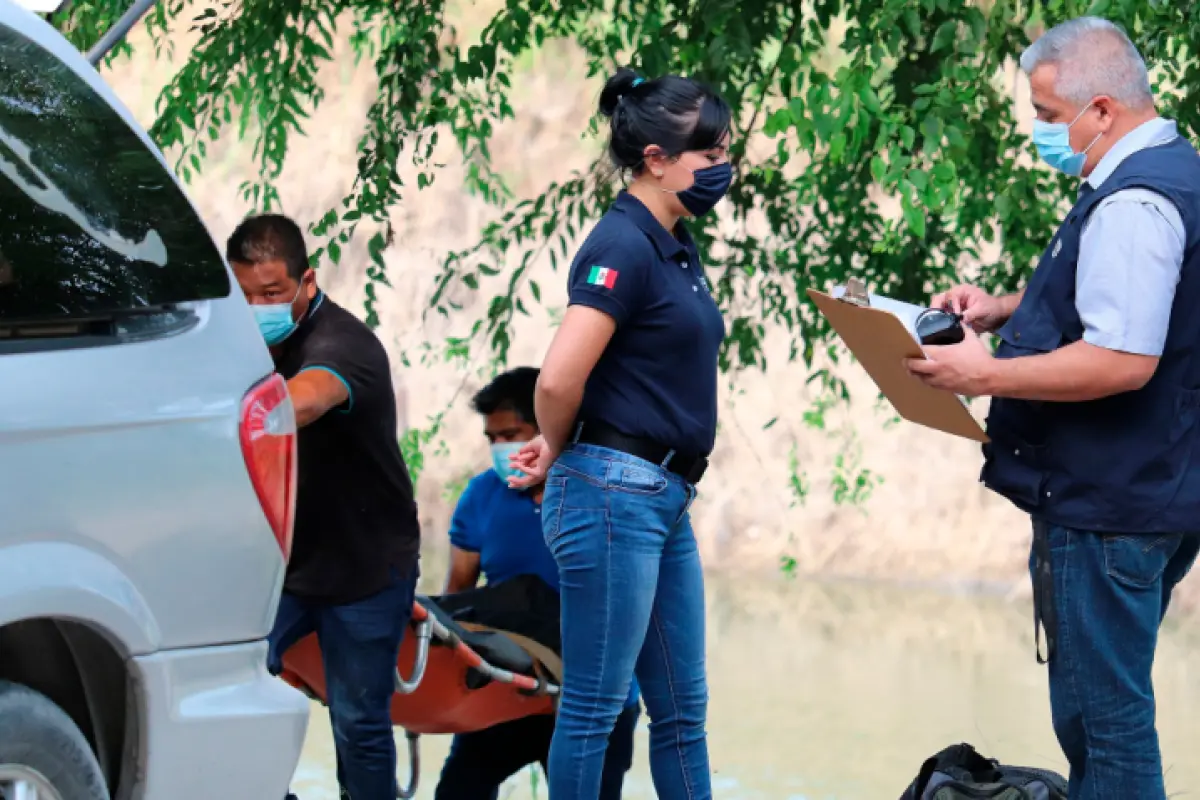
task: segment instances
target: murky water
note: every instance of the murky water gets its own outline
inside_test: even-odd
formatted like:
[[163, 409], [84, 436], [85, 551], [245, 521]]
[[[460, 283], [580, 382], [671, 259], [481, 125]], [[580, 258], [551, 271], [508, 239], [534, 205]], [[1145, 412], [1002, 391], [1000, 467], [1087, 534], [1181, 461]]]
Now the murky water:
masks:
[[[774, 576], [736, 582], [709, 579], [710, 749], [716, 797], [725, 800], [880, 800], [898, 797], [925, 758], [948, 744], [965, 741], [1004, 761], [1065, 769], [1050, 727], [1044, 668], [1035, 663], [1028, 601], [876, 586], [803, 582]], [[1176, 617], [1166, 621], [1156, 668], [1159, 720], [1170, 792], [1183, 795], [1200, 783], [1200, 684], [1200, 620]], [[334, 800], [333, 759], [326, 712], [314, 706], [309, 738], [294, 786], [302, 800]], [[623, 796], [632, 800], [654, 797], [646, 756], [645, 726], [638, 731], [638, 753]], [[430, 799], [448, 742], [447, 737], [424, 737], [421, 798]], [[535, 792], [530, 773], [521, 773], [500, 794], [513, 800], [546, 799], [544, 784]]]

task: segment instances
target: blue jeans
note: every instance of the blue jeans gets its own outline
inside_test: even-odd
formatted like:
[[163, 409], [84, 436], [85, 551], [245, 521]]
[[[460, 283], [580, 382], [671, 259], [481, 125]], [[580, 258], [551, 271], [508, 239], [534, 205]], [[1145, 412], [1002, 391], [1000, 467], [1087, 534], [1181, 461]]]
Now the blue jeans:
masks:
[[595, 800], [599, 797], [605, 752], [610, 734], [628, 696], [635, 671], [649, 719], [650, 764], [657, 796], [663, 800], [708, 800], [712, 798], [705, 728], [707, 704], [704, 587], [698, 549], [687, 513], [696, 491], [678, 477], [649, 462], [606, 448], [575, 444], [562, 454], [548, 474], [543, 502], [543, 531], [560, 573], [564, 687], [549, 756], [548, 784], [550, 800]]
[[1103, 535], [1050, 525], [1047, 530], [1053, 586], [1053, 611], [1057, 617], [1057, 644], [1049, 660], [1050, 699], [1055, 734], [1070, 765], [1069, 800], [1164, 800], [1166, 796], [1157, 734], [1151, 673], [1159, 628], [1174, 588], [1189, 571], [1200, 549], [1200, 536], [1184, 533], [1134, 536]]
[[410, 620], [418, 572], [414, 567], [406, 576], [394, 573], [392, 583], [379, 593], [347, 605], [331, 605], [311, 601], [283, 592], [269, 643], [268, 668], [274, 674], [281, 672], [283, 653], [301, 639], [315, 631], [321, 647], [327, 690], [327, 701], [334, 735], [339, 783], [352, 800], [395, 800], [397, 759], [390, 708], [400, 644]]
[[[548, 774], [547, 757], [555, 725], [554, 715], [531, 716], [500, 724], [480, 731], [455, 735], [436, 790], [434, 800], [498, 800], [500, 784], [529, 764], [538, 762]], [[625, 707], [617, 719], [615, 727], [608, 741], [608, 747], [604, 762], [600, 800], [621, 800], [624, 777], [632, 765], [636, 724], [640, 715], [637, 703]]]

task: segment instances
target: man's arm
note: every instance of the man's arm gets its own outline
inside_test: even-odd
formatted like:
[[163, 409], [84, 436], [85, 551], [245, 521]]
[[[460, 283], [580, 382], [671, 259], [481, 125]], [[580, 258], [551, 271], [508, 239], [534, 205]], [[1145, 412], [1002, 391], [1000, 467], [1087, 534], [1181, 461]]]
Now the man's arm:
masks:
[[479, 513], [478, 480], [473, 480], [468, 483], [458, 501], [451, 517], [448, 533], [451, 547], [451, 558], [443, 592], [449, 594], [473, 588], [477, 585], [481, 572], [481, 532], [476, 523], [488, 517]]
[[1142, 388], [1152, 377], [1159, 361], [1157, 357], [1115, 351], [1080, 341], [1046, 354], [1010, 359], [994, 359], [991, 376], [985, 385], [987, 395], [1020, 399], [1059, 402], [1084, 402]]
[[962, 315], [963, 322], [978, 333], [993, 332], [1003, 326], [1014, 313], [1024, 294], [1024, 289], [1014, 294], [998, 296], [994, 296], [973, 285], [963, 283], [933, 297], [930, 302], [930, 308], [945, 308]]
[[460, 549], [452, 544], [451, 551], [451, 562], [442, 594], [451, 594], [471, 589], [476, 587], [480, 574], [480, 553]]
[[334, 372], [324, 369], [306, 369], [287, 382], [289, 393], [291, 397], [298, 427], [304, 427], [314, 422], [329, 411], [347, 402], [350, 398], [350, 391], [345, 381]]
[[1082, 340], [1045, 355], [998, 361], [990, 394], [1023, 399], [1069, 402], [1093, 400], [1142, 388], [1153, 376], [1164, 346], [1183, 258], [1184, 228], [1177, 210], [1168, 200], [1147, 190], [1137, 189], [1116, 192], [1095, 209], [1082, 231], [1076, 277], [1076, 307], [1084, 327]]
[[[1115, 192], [1092, 213], [1082, 234], [1076, 272], [1075, 303], [1083, 328], [1082, 340], [1048, 353], [1011, 359], [993, 359], [976, 337], [960, 345], [925, 348], [929, 359], [912, 359], [907, 367], [928, 385], [973, 396], [984, 395], [1054, 402], [1085, 402], [1142, 388], [1152, 378], [1164, 347], [1182, 262], [1184, 234], [1178, 211], [1166, 199], [1142, 189]], [[996, 299], [995, 315], [1015, 309], [1021, 294]]]
[[1001, 296], [997, 299], [1001, 305], [1002, 313], [1005, 323], [1015, 312], [1023, 297], [1025, 289], [1021, 288], [1018, 292], [1011, 294]]

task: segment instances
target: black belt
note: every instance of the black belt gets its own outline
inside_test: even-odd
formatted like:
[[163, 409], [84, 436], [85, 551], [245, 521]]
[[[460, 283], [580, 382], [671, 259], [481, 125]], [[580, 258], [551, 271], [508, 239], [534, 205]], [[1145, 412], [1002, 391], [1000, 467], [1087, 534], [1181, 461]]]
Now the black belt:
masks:
[[576, 427], [573, 442], [593, 445], [619, 451], [658, 465], [694, 485], [700, 481], [709, 465], [706, 456], [682, 454], [671, 448], [648, 439], [629, 436], [603, 423], [595, 422], [580, 422]]

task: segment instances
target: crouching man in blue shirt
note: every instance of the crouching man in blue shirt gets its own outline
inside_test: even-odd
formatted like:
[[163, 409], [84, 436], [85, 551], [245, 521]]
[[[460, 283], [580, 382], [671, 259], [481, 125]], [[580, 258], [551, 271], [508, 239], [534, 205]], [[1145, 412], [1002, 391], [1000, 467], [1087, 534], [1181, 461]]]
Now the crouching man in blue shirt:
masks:
[[[508, 488], [509, 455], [537, 436], [533, 397], [539, 369], [524, 366], [499, 375], [473, 397], [473, 409], [485, 418], [485, 434], [491, 447], [493, 467], [471, 479], [456, 507], [450, 526], [451, 564], [445, 590], [447, 594], [475, 588], [481, 574], [491, 586], [521, 575], [536, 575], [557, 591], [559, 579], [556, 563], [543, 539], [541, 514], [542, 485], [523, 491]], [[478, 732], [455, 735], [435, 796], [436, 800], [496, 800], [501, 783], [519, 770], [537, 761], [545, 770], [556, 719], [550, 715], [538, 715], [500, 724]], [[634, 734], [639, 714], [639, 693], [635, 682], [608, 742], [600, 800], [619, 800], [625, 774], [632, 765]]]
[[1194, 316], [1200, 300], [1200, 156], [1171, 121], [1158, 117], [1145, 64], [1127, 35], [1109, 21], [1084, 17], [1046, 31], [1021, 57], [1037, 115], [1032, 135], [1040, 155], [1051, 166], [1082, 181], [1077, 199], [1024, 289], [1016, 295], [995, 298], [972, 286], [957, 287], [932, 302], [958, 310], [975, 330], [993, 330], [1001, 341], [994, 357], [972, 333], [959, 345], [928, 348], [928, 359], [909, 360], [909, 369], [928, 384], [963, 395], [991, 395], [983, 482], [1032, 516], [1034, 611], [1045, 631], [1052, 717], [1058, 740], [1070, 764], [1070, 800], [1164, 800], [1165, 794], [1151, 675], [1159, 628], [1174, 587], [1190, 570], [1200, 543], [1200, 326]]

